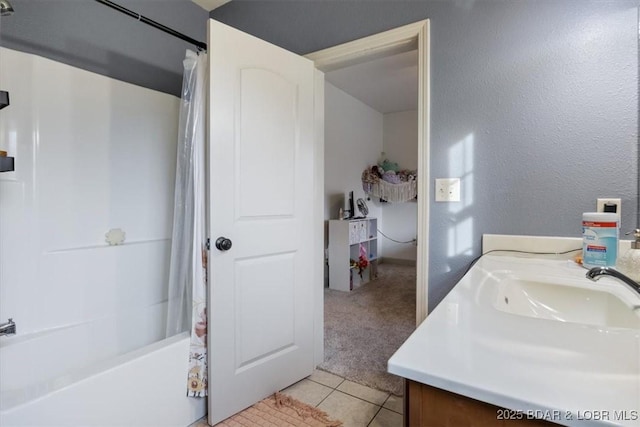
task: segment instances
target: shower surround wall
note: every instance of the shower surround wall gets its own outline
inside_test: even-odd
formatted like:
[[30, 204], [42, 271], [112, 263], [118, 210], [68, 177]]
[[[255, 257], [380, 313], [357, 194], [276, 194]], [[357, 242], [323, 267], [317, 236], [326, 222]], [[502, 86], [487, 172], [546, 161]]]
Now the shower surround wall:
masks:
[[[1, 48], [0, 86], [10, 91], [12, 104], [0, 113], [0, 147], [16, 158], [16, 171], [0, 175], [2, 267], [0, 318], [14, 317], [22, 336], [95, 320], [122, 313], [135, 313], [142, 308], [162, 303], [166, 298], [167, 262], [170, 242], [175, 168], [178, 98], [144, 89], [28, 54]], [[107, 246], [104, 234], [113, 227], [126, 231], [126, 243], [121, 246]], [[120, 325], [123, 331], [135, 329], [134, 323]], [[163, 325], [157, 325], [157, 338], [164, 336]]]
[[[168, 263], [170, 246], [179, 98], [149, 90], [26, 53], [0, 48], [0, 87], [11, 92], [11, 105], [0, 112], [0, 149], [15, 157], [15, 172], [0, 173], [0, 319], [14, 318], [19, 335], [0, 338], [0, 424], [59, 425], [125, 425], [143, 421], [136, 416], [160, 413], [158, 420], [143, 419], [153, 425], [187, 424], [205, 410], [201, 402], [186, 402], [184, 383], [187, 372], [188, 339], [175, 338], [163, 344], [165, 329]], [[116, 227], [126, 231], [126, 242], [120, 246], [107, 246], [104, 233]], [[173, 385], [172, 378], [182, 379], [163, 395], [154, 380]], [[97, 380], [113, 387], [100, 386], [87, 393], [87, 385]], [[110, 408], [121, 398], [124, 409], [117, 414]], [[175, 397], [171, 415], [160, 410]], [[127, 402], [126, 388], [141, 396]], [[103, 377], [106, 372], [121, 380], [119, 384]], [[90, 409], [83, 411], [70, 410], [71, 405]]]

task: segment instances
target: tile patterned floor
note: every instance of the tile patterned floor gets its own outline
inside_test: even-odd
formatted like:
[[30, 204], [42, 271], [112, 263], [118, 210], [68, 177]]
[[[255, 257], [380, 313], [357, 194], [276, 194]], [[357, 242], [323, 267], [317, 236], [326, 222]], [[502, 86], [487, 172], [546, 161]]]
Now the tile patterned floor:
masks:
[[310, 405], [315, 406], [324, 411], [332, 418], [339, 419], [344, 422], [344, 427], [401, 427], [403, 423], [403, 398], [364, 386], [323, 371], [317, 370], [310, 376], [282, 391], [282, 392]]
[[[332, 418], [341, 420], [344, 427], [401, 427], [403, 423], [403, 398], [399, 397], [352, 382], [338, 376], [316, 369], [312, 375], [285, 389], [281, 392], [322, 410]], [[190, 427], [207, 427], [206, 418], [191, 425]]]

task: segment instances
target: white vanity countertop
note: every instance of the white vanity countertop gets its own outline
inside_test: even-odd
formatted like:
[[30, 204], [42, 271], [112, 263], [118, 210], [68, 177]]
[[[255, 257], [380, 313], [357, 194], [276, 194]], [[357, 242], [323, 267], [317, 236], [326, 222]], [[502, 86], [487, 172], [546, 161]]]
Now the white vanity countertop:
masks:
[[[571, 261], [485, 255], [472, 268], [391, 358], [388, 363], [389, 372], [409, 379], [502, 407], [523, 412], [524, 416], [535, 414], [550, 421], [572, 426], [601, 425], [640, 426], [640, 328], [602, 326], [530, 317], [506, 312], [498, 308], [506, 297], [502, 287], [510, 278], [541, 283], [556, 284], [559, 277], [567, 285], [577, 289], [602, 290], [614, 295], [633, 312], [632, 307], [640, 307], [640, 296], [619, 281], [605, 276], [595, 283], [585, 278], [586, 270]], [[578, 300], [575, 305], [578, 310], [585, 306]]]

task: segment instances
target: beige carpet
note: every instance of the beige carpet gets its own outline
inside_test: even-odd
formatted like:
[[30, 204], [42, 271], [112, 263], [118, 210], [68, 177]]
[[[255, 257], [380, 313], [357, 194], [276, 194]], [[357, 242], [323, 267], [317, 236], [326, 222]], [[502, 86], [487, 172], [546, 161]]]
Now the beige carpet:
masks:
[[358, 383], [399, 396], [403, 394], [403, 383], [401, 378], [387, 373], [387, 361], [415, 329], [415, 286], [416, 278], [415, 267], [387, 264], [381, 264], [378, 268], [378, 278], [348, 293], [325, 288], [325, 362], [319, 368]]
[[342, 426], [342, 422], [335, 420], [330, 420], [325, 412], [289, 397], [276, 392], [275, 394], [259, 402], [239, 413], [219, 423], [214, 427], [287, 427], [292, 426], [307, 427], [337, 427]]

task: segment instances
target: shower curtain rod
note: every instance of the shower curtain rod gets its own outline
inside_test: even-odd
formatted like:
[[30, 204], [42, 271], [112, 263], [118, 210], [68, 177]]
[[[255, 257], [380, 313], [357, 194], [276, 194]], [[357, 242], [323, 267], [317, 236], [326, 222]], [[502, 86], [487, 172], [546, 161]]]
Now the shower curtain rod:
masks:
[[108, 0], [95, 0], [97, 2], [137, 19], [137, 20], [160, 30], [175, 37], [179, 38], [192, 44], [198, 47], [198, 49], [206, 51], [207, 49], [207, 43], [201, 42], [174, 30], [128, 9], [113, 2]]

